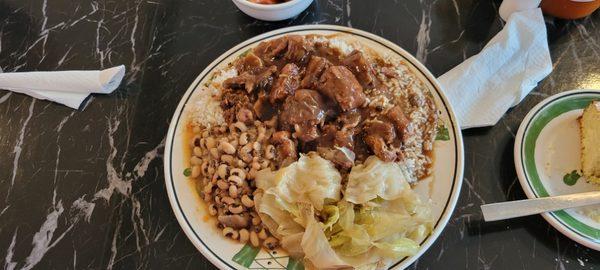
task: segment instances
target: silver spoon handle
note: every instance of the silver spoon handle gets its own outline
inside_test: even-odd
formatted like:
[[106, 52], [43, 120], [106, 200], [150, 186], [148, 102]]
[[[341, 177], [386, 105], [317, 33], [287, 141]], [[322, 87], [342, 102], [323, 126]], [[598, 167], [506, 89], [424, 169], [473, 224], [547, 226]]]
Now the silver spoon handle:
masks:
[[493, 221], [538, 214], [542, 213], [583, 206], [596, 204], [600, 204], [600, 192], [596, 191], [594, 192], [590, 192], [541, 198], [521, 200], [488, 204], [480, 206], [485, 220], [486, 221]]

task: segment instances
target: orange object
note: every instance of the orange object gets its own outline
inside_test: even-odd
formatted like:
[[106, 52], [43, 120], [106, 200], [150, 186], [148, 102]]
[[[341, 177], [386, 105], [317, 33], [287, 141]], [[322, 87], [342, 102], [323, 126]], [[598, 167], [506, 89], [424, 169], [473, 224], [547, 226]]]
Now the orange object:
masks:
[[546, 14], [565, 19], [577, 19], [585, 17], [589, 15], [593, 12], [600, 7], [600, 0], [542, 0], [541, 5], [542, 11]]

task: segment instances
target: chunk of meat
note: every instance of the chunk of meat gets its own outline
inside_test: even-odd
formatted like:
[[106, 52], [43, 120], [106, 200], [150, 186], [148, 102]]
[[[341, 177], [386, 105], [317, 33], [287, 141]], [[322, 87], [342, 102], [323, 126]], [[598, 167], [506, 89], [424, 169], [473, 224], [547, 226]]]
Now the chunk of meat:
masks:
[[361, 113], [357, 110], [352, 110], [343, 113], [339, 115], [336, 121], [342, 128], [343, 129], [347, 129], [357, 127], [360, 122], [362, 119]]
[[340, 66], [333, 66], [325, 70], [319, 81], [319, 90], [328, 97], [336, 101], [342, 110], [346, 111], [363, 106], [367, 100], [362, 87], [355, 77], [346, 67]]
[[269, 101], [267, 96], [262, 91], [253, 105], [253, 109], [256, 115], [260, 120], [265, 121], [273, 118], [277, 113], [277, 111]]
[[410, 121], [406, 116], [400, 106], [394, 106], [386, 113], [386, 117], [394, 124], [396, 130], [401, 138], [406, 134], [406, 130]]
[[271, 67], [258, 69], [253, 72], [245, 72], [238, 76], [228, 79], [223, 82], [223, 88], [240, 89], [245, 89], [249, 93], [253, 92], [256, 89], [264, 89], [269, 88], [273, 81], [273, 75], [277, 70], [277, 66], [269, 66]]
[[290, 132], [286, 131], [276, 131], [272, 136], [270, 140], [273, 145], [275, 145], [277, 152], [277, 159], [279, 163], [280, 167], [284, 167], [292, 163], [297, 160], [297, 153], [296, 144], [291, 138]]
[[308, 45], [304, 37], [300, 35], [288, 35], [288, 41], [287, 50], [284, 56], [285, 59], [291, 61], [298, 63], [306, 62], [305, 61], [308, 56], [309, 52], [310, 46], [306, 46]]
[[394, 69], [390, 67], [381, 67], [380, 71], [388, 78], [398, 78], [399, 76], [397, 72]]
[[378, 120], [372, 120], [365, 123], [364, 130], [366, 134], [364, 141], [375, 154], [379, 158], [384, 161], [394, 161], [397, 157], [397, 155], [389, 146], [393, 141], [396, 137], [396, 133], [392, 124]]
[[238, 114], [241, 110], [245, 108], [249, 108], [251, 104], [248, 96], [242, 92], [229, 89], [225, 89], [222, 94], [221, 99], [220, 106], [223, 111], [223, 117], [227, 123], [234, 123]]
[[388, 147], [384, 141], [385, 140], [381, 137], [373, 135], [368, 135], [364, 137], [365, 144], [366, 143], [375, 154], [377, 157], [383, 161], [389, 162], [394, 161], [397, 157], [396, 153]]
[[343, 147], [341, 148], [337, 147], [335, 148], [317, 147], [317, 151], [321, 157], [328, 160], [332, 162], [336, 165], [341, 168], [348, 169], [354, 167], [355, 154], [350, 149]]
[[361, 52], [357, 50], [355, 50], [342, 60], [343, 64], [355, 75], [360, 83], [365, 87], [374, 87], [376, 78], [375, 77], [375, 73], [372, 65], [368, 58]]
[[284, 54], [287, 49], [288, 44], [288, 40], [287, 36], [279, 38], [262, 42], [256, 46], [252, 51], [263, 60], [271, 64], [274, 59], [279, 58]]
[[308, 55], [311, 48], [307, 43], [304, 36], [296, 35], [289, 35], [283, 37], [263, 42], [261, 42], [258, 46], [254, 48], [253, 52], [259, 56], [264, 61], [271, 64], [277, 59], [283, 58], [290, 61], [298, 63], [304, 62]]
[[239, 229], [247, 227], [249, 223], [249, 220], [248, 215], [243, 215], [245, 216], [233, 214], [231, 215], [219, 215], [217, 218], [220, 223], [227, 227], [233, 228], [235, 229]]
[[338, 127], [332, 124], [325, 124], [321, 129], [321, 134], [316, 141], [318, 147], [322, 147], [326, 148], [333, 147], [336, 133], [338, 131]]
[[241, 108], [237, 111], [236, 116], [237, 121], [244, 122], [242, 123], [248, 124], [252, 124], [254, 121], [254, 115], [252, 111], [252, 110], [249, 109], [244, 107], [242, 108]]
[[236, 68], [240, 74], [247, 71], [252, 72], [259, 69], [263, 68], [263, 61], [257, 56], [254, 53], [250, 52], [249, 53], [238, 61], [236, 63]]
[[385, 143], [390, 143], [396, 138], [396, 134], [393, 125], [387, 122], [382, 121], [378, 120], [371, 120], [365, 123], [364, 129], [367, 135], [374, 136], [382, 138]]
[[316, 56], [312, 56], [309, 61], [306, 69], [304, 77], [301, 82], [301, 87], [308, 89], [316, 89], [318, 85], [319, 79], [323, 73], [331, 64], [327, 59], [320, 57]]
[[322, 125], [325, 117], [324, 102], [322, 96], [315, 90], [302, 89], [297, 91], [294, 95], [287, 98], [283, 106], [280, 116], [280, 125], [283, 130], [294, 130], [294, 136], [305, 143], [316, 139], [319, 135], [318, 125]]
[[272, 87], [270, 93], [269, 100], [273, 105], [277, 102], [285, 100], [288, 96], [293, 95], [295, 91], [299, 88], [299, 70], [298, 66], [292, 63], [284, 65], [278, 77], [275, 81]]
[[338, 146], [339, 147], [345, 147], [349, 149], [353, 149], [354, 147], [354, 139], [355, 131], [352, 127], [352, 129], [344, 129], [336, 131], [334, 141], [334, 145]]

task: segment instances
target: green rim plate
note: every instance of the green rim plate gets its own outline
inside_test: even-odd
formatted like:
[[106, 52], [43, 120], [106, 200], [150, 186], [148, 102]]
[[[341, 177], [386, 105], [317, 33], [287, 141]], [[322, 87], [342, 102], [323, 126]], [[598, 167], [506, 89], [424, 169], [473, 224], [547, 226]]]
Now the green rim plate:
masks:
[[[544, 128], [554, 119], [568, 112], [585, 108], [588, 104], [594, 100], [600, 100], [600, 90], [573, 90], [552, 96], [543, 101], [531, 110], [522, 122], [516, 137], [515, 147], [514, 151], [515, 155], [515, 165], [522, 187], [529, 198], [546, 197], [550, 195], [546, 186], [542, 180], [539, 173], [542, 166], [538, 166], [535, 159], [536, 147], [536, 143]], [[544, 218], [557, 229], [567, 236], [576, 241], [591, 248], [600, 249], [600, 229], [591, 226], [583, 222], [580, 218], [568, 211], [562, 210], [543, 214]]]

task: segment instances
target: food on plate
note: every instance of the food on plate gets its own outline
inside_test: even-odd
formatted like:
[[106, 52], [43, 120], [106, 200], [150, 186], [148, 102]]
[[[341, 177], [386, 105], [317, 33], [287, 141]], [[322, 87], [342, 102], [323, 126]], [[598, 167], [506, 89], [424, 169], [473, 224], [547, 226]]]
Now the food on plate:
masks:
[[223, 235], [240, 242], [271, 249], [282, 247], [292, 256], [303, 259], [306, 266], [318, 268], [381, 268], [398, 259], [415, 254], [433, 227], [428, 199], [419, 197], [412, 187], [431, 173], [433, 148], [438, 123], [436, 107], [432, 96], [421, 81], [402, 60], [394, 56], [381, 55], [344, 35], [287, 35], [262, 42], [212, 74], [187, 109], [191, 153], [189, 175], [197, 184], [199, 194], [208, 206], [208, 212], [215, 220]]
[[283, 3], [288, 1], [290, 0], [247, 0], [250, 2], [260, 4], [278, 4]]
[[593, 101], [590, 105], [585, 108], [582, 116], [579, 118], [582, 150], [581, 153], [581, 161], [583, 176], [589, 181], [600, 185], [600, 101]]
[[431, 232], [432, 222], [429, 206], [421, 201], [408, 183], [402, 166], [398, 163], [381, 161], [377, 156], [370, 156], [364, 164], [353, 167], [348, 176], [348, 182], [344, 189], [341, 184], [341, 176], [332, 162], [322, 158], [315, 151], [301, 156], [299, 160], [284, 168], [274, 171], [267, 169], [259, 171], [256, 176], [256, 185], [260, 191], [255, 197], [256, 208], [263, 223], [276, 238], [280, 239], [282, 246], [294, 256], [306, 259], [305, 263], [319, 269], [372, 267], [379, 268], [386, 266], [392, 260], [415, 254], [419, 247], [419, 243]]

